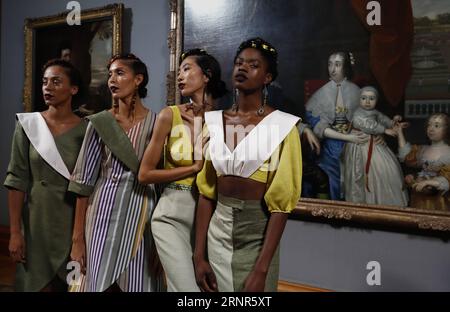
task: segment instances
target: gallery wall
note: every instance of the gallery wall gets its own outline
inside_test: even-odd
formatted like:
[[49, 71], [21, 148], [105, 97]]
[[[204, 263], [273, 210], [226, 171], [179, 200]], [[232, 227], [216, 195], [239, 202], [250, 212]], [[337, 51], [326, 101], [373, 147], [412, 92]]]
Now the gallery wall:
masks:
[[[37, 1], [29, 0], [8, 0], [2, 1], [1, 18], [1, 36], [0, 114], [0, 139], [0, 167], [3, 173], [2, 180], [9, 161], [10, 145], [15, 122], [14, 113], [23, 112], [22, 97], [22, 92], [24, 80], [24, 19], [29, 18], [34, 18], [52, 15], [67, 11], [66, 6], [68, 1], [41, 0]], [[99, 0], [80, 0], [81, 10], [100, 7], [113, 3], [123, 3], [125, 7], [124, 47], [139, 56], [148, 65], [150, 77], [148, 89], [148, 96], [145, 100], [146, 106], [158, 112], [165, 105], [166, 91], [166, 77], [169, 67], [167, 39], [169, 24], [169, 6], [167, 1], [163, 0], [150, 1], [142, 0], [113, 1]], [[6, 204], [7, 200], [7, 193], [4, 188], [0, 188], [0, 202], [2, 203], [0, 211], [0, 225], [9, 224]]]
[[[288, 224], [281, 243], [281, 259], [280, 278], [287, 281], [340, 291], [450, 291], [450, 246], [447, 240], [436, 237], [429, 237], [404, 233], [365, 229], [347, 226], [337, 227], [328, 224], [290, 220]], [[24, 78], [24, 48], [23, 27], [25, 18], [46, 16], [65, 11], [66, 1], [44, 0], [3, 0], [1, 9], [0, 96], [0, 167], [4, 176], [9, 158], [11, 136], [14, 128], [14, 114], [22, 111], [22, 90]], [[169, 6], [167, 0], [128, 0], [123, 2], [128, 11], [130, 24], [127, 26], [130, 36], [124, 44], [133, 52], [140, 56], [149, 67], [150, 75], [149, 97], [145, 101], [147, 106], [158, 112], [165, 104], [165, 79], [168, 69], [167, 35], [169, 26]], [[374, 260], [380, 265], [381, 285], [369, 286], [366, 280], [368, 273], [367, 264]], [[0, 187], [0, 225], [8, 225], [7, 198], [5, 189]], [[104, 6], [112, 2], [101, 0], [80, 1], [82, 9]]]

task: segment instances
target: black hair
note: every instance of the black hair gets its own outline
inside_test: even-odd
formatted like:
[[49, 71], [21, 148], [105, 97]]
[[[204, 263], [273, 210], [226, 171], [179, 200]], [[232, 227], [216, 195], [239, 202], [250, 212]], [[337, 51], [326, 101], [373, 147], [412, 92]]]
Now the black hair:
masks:
[[86, 88], [82, 80], [81, 74], [77, 68], [71, 63], [67, 61], [58, 58], [56, 59], [52, 59], [46, 62], [42, 68], [43, 75], [47, 69], [52, 66], [58, 66], [63, 68], [67, 76], [69, 77], [70, 83], [73, 86], [78, 86], [78, 92], [72, 96], [72, 109], [75, 110], [80, 107], [86, 95]]
[[108, 70], [114, 61], [119, 60], [124, 61], [132, 70], [135, 75], [139, 74], [143, 75], [143, 80], [140, 84], [138, 88], [138, 94], [140, 98], [145, 98], [147, 95], [147, 89], [146, 87], [149, 81], [149, 77], [146, 65], [136, 56], [133, 54], [129, 53], [127, 54], [118, 54], [113, 56], [109, 61], [107, 66]]
[[234, 58], [234, 62], [235, 62], [240, 53], [244, 50], [248, 48], [253, 48], [258, 50], [263, 56], [266, 60], [268, 65], [268, 71], [272, 76], [272, 83], [277, 78], [278, 74], [278, 52], [270, 43], [259, 37], [255, 37], [247, 40], [241, 43], [237, 50], [236, 54]]
[[179, 61], [179, 65], [188, 57], [193, 56], [197, 64], [201, 69], [204, 75], [206, 75], [209, 79], [206, 88], [206, 92], [211, 95], [213, 99], [219, 98], [225, 95], [229, 91], [227, 91], [225, 82], [221, 78], [221, 67], [216, 58], [206, 52], [204, 49], [195, 49], [188, 50], [180, 55]]
[[330, 57], [333, 55], [339, 55], [343, 57], [343, 73], [344, 77], [350, 80], [352, 79], [354, 74], [353, 71], [352, 65], [353, 61], [350, 52], [344, 51], [334, 51], [328, 55]]

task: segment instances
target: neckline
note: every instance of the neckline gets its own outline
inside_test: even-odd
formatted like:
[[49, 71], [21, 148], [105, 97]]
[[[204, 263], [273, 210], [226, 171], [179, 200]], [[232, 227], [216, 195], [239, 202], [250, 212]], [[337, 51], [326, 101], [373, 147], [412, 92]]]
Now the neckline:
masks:
[[146, 120], [149, 115], [151, 111], [152, 110], [147, 109], [147, 113], [144, 118], [143, 118], [127, 130], [123, 129], [115, 117], [113, 113], [109, 110], [106, 111], [111, 115], [111, 116], [114, 121], [117, 125], [123, 132], [124, 133], [128, 136], [129, 132], [133, 129], [138, 125], [139, 125], [145, 120]]
[[234, 154], [243, 141], [245, 141], [254, 131], [264, 120], [265, 122], [267, 118], [273, 114], [274, 113], [279, 111], [275, 110], [268, 114], [255, 125], [254, 126], [236, 145], [233, 150], [234, 151], [231, 151], [226, 143], [225, 138], [225, 133], [226, 135], [225, 129], [224, 116], [224, 112], [222, 109], [221, 114], [221, 121], [222, 139], [222, 143], [225, 147], [227, 152], [230, 154]]
[[82, 118], [79, 123], [65, 131], [56, 135], [51, 131], [49, 126], [46, 120], [42, 114], [43, 113], [39, 112], [39, 116], [41, 117], [49, 131], [54, 139], [60, 138], [60, 137], [64, 136], [69, 133], [73, 130], [79, 127], [83, 122]]
[[124, 129], [124, 132], [128, 135], [137, 127], [141, 125], [143, 121], [147, 118], [147, 116], [141, 120], [131, 127], [126, 131]]
[[429, 147], [436, 148], [442, 147], [449, 146], [446, 142], [442, 141], [434, 144], [433, 143], [429, 145], [431, 146]]
[[340, 82], [338, 83], [334, 81], [334, 80], [330, 78], [330, 83], [331, 81], [333, 85], [337, 87], [341, 86], [342, 88], [343, 84], [347, 81], [347, 79], [345, 76], [344, 79]]

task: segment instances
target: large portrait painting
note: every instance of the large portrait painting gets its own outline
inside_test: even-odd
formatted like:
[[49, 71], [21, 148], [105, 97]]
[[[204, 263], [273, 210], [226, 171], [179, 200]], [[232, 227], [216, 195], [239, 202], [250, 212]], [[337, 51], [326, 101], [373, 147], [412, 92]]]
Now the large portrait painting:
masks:
[[413, 47], [411, 51], [411, 57], [413, 72], [406, 91], [406, 106], [405, 114], [410, 118], [420, 119], [428, 116], [430, 113], [443, 111], [450, 114], [450, 4], [446, 1], [435, 0], [426, 2], [420, 1], [413, 1], [414, 23], [415, 34]]
[[107, 64], [112, 55], [120, 52], [122, 47], [122, 26], [123, 4], [115, 4], [100, 8], [81, 11], [81, 25], [69, 25], [66, 20], [67, 15], [69, 11], [57, 15], [25, 20], [25, 68], [24, 104], [26, 111], [41, 111], [46, 109], [42, 94], [41, 81], [42, 73], [41, 69], [48, 60], [56, 58], [64, 59], [73, 63], [81, 72], [83, 83], [88, 91], [83, 100], [83, 108], [92, 112], [103, 110], [111, 105], [111, 97], [107, 87]]
[[[180, 103], [181, 99], [175, 81], [178, 57], [184, 49], [203, 48], [218, 59], [222, 67], [223, 79], [232, 91], [231, 74], [235, 52], [242, 41], [254, 37], [262, 37], [277, 48], [279, 77], [269, 88], [269, 103], [276, 108], [300, 116], [321, 141], [321, 152], [318, 156], [309, 146], [302, 134], [303, 164], [302, 197], [294, 213], [294, 217], [317, 221], [347, 222], [446, 235], [450, 232], [450, 197], [449, 192], [450, 170], [449, 125], [450, 77], [450, 4], [444, 0], [429, 0], [426, 5], [419, 0], [378, 1], [380, 11], [366, 5], [371, 1], [357, 0], [342, 1], [310, 0], [302, 1], [236, 0], [201, 1], [197, 0], [171, 0], [171, 31], [169, 37], [170, 59], [170, 72], [168, 76], [168, 103]], [[340, 52], [354, 72], [344, 82], [352, 85], [353, 95], [340, 83], [331, 88], [330, 60]], [[329, 132], [319, 131], [321, 119], [330, 119], [328, 113], [333, 115], [328, 128], [347, 137], [362, 132], [369, 138], [363, 143], [345, 139], [338, 149], [331, 143]], [[340, 103], [354, 101], [352, 114], [348, 115], [348, 110], [335, 109]], [[234, 98], [230, 95], [220, 100], [220, 109], [231, 106]], [[379, 14], [381, 23], [368, 23], [369, 13]], [[365, 99], [373, 99], [374, 103], [370, 109], [362, 105]], [[346, 119], [346, 126], [337, 123], [336, 114]], [[376, 90], [364, 88], [371, 85]]]

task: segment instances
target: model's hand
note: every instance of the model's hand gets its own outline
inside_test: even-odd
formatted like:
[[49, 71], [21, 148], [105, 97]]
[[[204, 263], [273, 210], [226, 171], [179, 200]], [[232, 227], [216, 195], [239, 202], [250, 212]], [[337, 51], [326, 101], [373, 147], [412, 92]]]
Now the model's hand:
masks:
[[208, 261], [204, 260], [194, 260], [194, 266], [195, 272], [196, 282], [200, 289], [204, 292], [217, 292], [218, 290], [217, 284], [216, 277]]
[[194, 142], [194, 163], [193, 165], [195, 173], [197, 173], [202, 170], [204, 162], [204, 151], [208, 142], [209, 142], [209, 136], [204, 136], [201, 132], [196, 138]]
[[244, 288], [243, 291], [248, 292], [263, 292], [265, 287], [266, 275], [266, 274], [262, 272], [258, 272], [254, 270], [248, 275], [248, 276], [244, 284]]
[[70, 256], [71, 260], [78, 262], [80, 265], [81, 273], [84, 274], [86, 273], [86, 261], [85, 257], [86, 251], [85, 241], [83, 237], [80, 239], [74, 240], [72, 243], [72, 247]]
[[305, 135], [306, 140], [307, 140], [312, 151], [316, 151], [315, 152], [318, 156], [320, 153], [320, 143], [318, 139], [310, 128], [306, 128], [303, 130], [303, 134]]
[[22, 234], [23, 233], [12, 233], [10, 237], [9, 244], [9, 249], [10, 255], [13, 261], [16, 262], [25, 263], [26, 261], [26, 257], [25, 240]]

